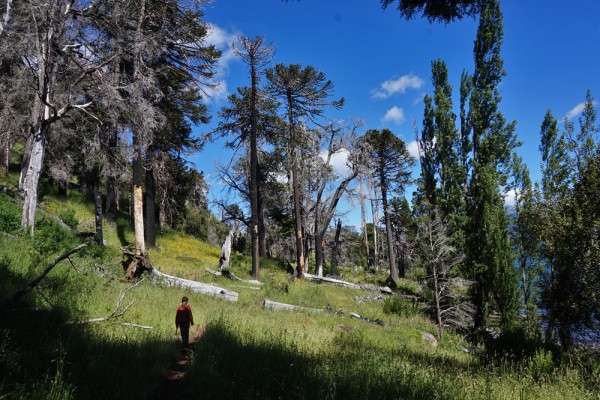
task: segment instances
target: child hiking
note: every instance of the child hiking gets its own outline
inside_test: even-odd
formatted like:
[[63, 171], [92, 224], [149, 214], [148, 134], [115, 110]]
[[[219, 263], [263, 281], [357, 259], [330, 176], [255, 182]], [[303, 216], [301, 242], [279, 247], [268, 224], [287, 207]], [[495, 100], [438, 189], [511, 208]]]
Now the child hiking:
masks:
[[183, 346], [188, 346], [189, 340], [189, 331], [190, 325], [194, 325], [193, 317], [191, 308], [188, 304], [188, 298], [185, 296], [183, 296], [181, 305], [177, 308], [175, 321], [176, 327], [176, 334], [177, 332], [177, 328], [179, 328], [181, 334], [182, 342]]

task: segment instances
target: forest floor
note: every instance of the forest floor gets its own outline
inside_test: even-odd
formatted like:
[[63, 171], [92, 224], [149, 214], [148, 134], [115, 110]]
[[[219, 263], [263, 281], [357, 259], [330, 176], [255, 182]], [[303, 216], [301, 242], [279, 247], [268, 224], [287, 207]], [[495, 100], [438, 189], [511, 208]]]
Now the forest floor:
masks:
[[183, 389], [182, 380], [185, 378], [190, 361], [194, 354], [194, 349], [195, 345], [206, 329], [205, 323], [195, 329], [190, 336], [189, 345], [178, 349], [178, 355], [175, 362], [168, 366], [164, 373], [162, 378], [157, 385], [149, 397], [150, 400], [163, 400], [180, 399]]

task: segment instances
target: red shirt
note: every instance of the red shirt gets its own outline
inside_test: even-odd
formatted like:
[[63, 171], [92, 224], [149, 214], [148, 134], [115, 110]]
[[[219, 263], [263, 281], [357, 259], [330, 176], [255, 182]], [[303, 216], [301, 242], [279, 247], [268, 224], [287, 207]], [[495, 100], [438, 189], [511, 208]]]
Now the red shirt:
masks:
[[193, 317], [191, 308], [189, 305], [181, 304], [177, 309], [176, 313], [176, 317], [175, 320], [176, 326], [193, 324]]

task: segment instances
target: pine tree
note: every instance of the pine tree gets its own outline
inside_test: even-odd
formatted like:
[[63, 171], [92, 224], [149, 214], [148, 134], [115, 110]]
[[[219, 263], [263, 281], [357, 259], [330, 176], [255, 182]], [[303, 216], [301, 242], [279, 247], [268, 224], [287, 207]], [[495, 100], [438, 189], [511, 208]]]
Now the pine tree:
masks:
[[390, 285], [394, 285], [399, 277], [391, 218], [391, 212], [388, 198], [394, 194], [402, 195], [406, 186], [411, 182], [410, 171], [416, 160], [409, 154], [404, 141], [395, 135], [389, 129], [377, 130], [373, 129], [367, 131], [363, 138], [368, 154], [365, 158], [370, 164], [374, 179], [381, 192], [381, 200], [386, 228], [388, 258], [390, 273], [388, 280]]
[[268, 91], [274, 96], [282, 99], [285, 105], [289, 134], [287, 139], [289, 148], [288, 156], [291, 164], [295, 223], [296, 255], [296, 265], [298, 277], [302, 277], [304, 270], [304, 256], [300, 184], [299, 170], [300, 166], [300, 142], [301, 118], [312, 120], [322, 116], [326, 107], [341, 108], [344, 102], [343, 98], [337, 101], [327, 100], [333, 94], [334, 84], [326, 78], [325, 74], [311, 66], [302, 67], [298, 64], [287, 65], [279, 64], [273, 68], [266, 71], [266, 76], [269, 82]]

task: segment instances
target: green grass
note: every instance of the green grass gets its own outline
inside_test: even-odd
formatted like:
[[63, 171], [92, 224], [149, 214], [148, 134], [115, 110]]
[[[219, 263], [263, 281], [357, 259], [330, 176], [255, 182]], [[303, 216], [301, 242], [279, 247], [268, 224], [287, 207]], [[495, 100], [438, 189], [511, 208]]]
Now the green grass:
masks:
[[[107, 248], [89, 247], [58, 265], [40, 285], [50, 303], [34, 290], [17, 304], [6, 304], [7, 300], [59, 254], [78, 243], [78, 239], [48, 222], [41, 222], [34, 240], [11, 228], [12, 237], [0, 236], [0, 399], [149, 399], [164, 370], [176, 358], [178, 342], [174, 327], [174, 312], [183, 293], [189, 297], [197, 325], [206, 324], [206, 331], [197, 344], [189, 371], [181, 387], [180, 398], [299, 399], [405, 399], [600, 399], [600, 363], [597, 357], [579, 355], [561, 358], [550, 350], [541, 350], [519, 362], [500, 360], [488, 362], [463, 352], [464, 338], [449, 331], [435, 349], [422, 339], [421, 332], [435, 333], [435, 325], [401, 298], [384, 302], [358, 302], [367, 292], [290, 279], [279, 264], [272, 262], [259, 272], [264, 285], [257, 291], [245, 288], [246, 284], [206, 273], [206, 268], [217, 269], [220, 250], [179, 232], [167, 231], [158, 237], [158, 248], [150, 251], [152, 262], [161, 272], [212, 283], [240, 292], [238, 304], [164, 286], [148, 277], [124, 295], [122, 308], [134, 302], [123, 316], [107, 321], [84, 324], [80, 321], [111, 315], [124, 291], [134, 283], [122, 280], [120, 247], [134, 240], [126, 217], [120, 216], [115, 225], [105, 225]], [[91, 206], [75, 195], [64, 201], [48, 195], [43, 199], [45, 208], [59, 214], [72, 215], [80, 230], [93, 219]], [[266, 299], [332, 311], [323, 313], [268, 311], [261, 306]], [[20, 209], [0, 194], [0, 212], [4, 221], [18, 219]], [[236, 255], [230, 268], [239, 278], [249, 279], [249, 258]], [[366, 275], [355, 277], [344, 270], [347, 280], [377, 282], [385, 277]], [[384, 327], [348, 317], [349, 311], [386, 323]], [[402, 293], [417, 293], [418, 285], [407, 279], [400, 284]], [[121, 325], [125, 322], [153, 327], [147, 330]]]

